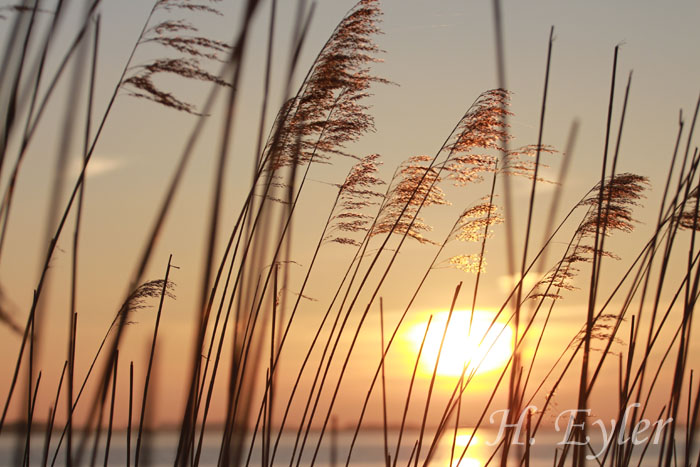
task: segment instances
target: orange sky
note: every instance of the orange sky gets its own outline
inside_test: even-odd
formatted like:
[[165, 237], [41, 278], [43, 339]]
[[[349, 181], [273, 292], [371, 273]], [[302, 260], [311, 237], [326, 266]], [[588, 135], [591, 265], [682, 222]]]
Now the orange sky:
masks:
[[[543, 1], [527, 7], [514, 2], [504, 2], [509, 87], [514, 91], [512, 130], [518, 144], [535, 143], [547, 36], [551, 24], [557, 27], [545, 142], [563, 151], [572, 119], [580, 118], [581, 126], [569, 179], [562, 193], [560, 217], [595, 182], [602, 152], [612, 50], [622, 40], [618, 97], [630, 69], [635, 73], [619, 171], [635, 171], [651, 177], [652, 189], [637, 211], [642, 222], [633, 235], [618, 234], [605, 245], [622, 257], [621, 261], [606, 260], [600, 301], [604, 300], [650, 235], [674, 140], [679, 108], [690, 114], [697, 95], [700, 66], [696, 60], [698, 2], [680, 2], [672, 8], [632, 1], [612, 6], [600, 1], [576, 6]], [[484, 90], [496, 87], [490, 8], [452, 0], [433, 3], [395, 0], [383, 2], [385, 35], [378, 37], [384, 60], [374, 71], [401, 86], [377, 86], [371, 99], [377, 130], [350, 147], [355, 154], [381, 153], [384, 159], [380, 174], [387, 180], [399, 162], [410, 155], [434, 153], [466, 107]], [[121, 95], [109, 120], [89, 172], [80, 258], [77, 375], [81, 380], [119, 305], [181, 148], [196, 118]], [[194, 318], [198, 297], [214, 163], [224, 103], [213, 110], [156, 247], [146, 278], [161, 278], [169, 255], [173, 254], [176, 300], [166, 300], [158, 349], [157, 388], [154, 402], [156, 423], [169, 425], [180, 421], [191, 357]], [[61, 83], [36, 140], [32, 142], [17, 190], [16, 205], [0, 264], [0, 280], [17, 322], [25, 322], [45, 245], [44, 236], [53, 158], [68, 86]], [[439, 264], [420, 293], [387, 361], [386, 381], [391, 424], [399, 423], [416, 350], [410, 329], [423, 327], [430, 314], [448, 311], [455, 285], [465, 282], [456, 309], [469, 311], [475, 276]], [[240, 97], [225, 189], [218, 254], [239, 210], [249, 179], [258, 118], [264, 49], [265, 2], [252, 37]], [[351, 250], [341, 245], [326, 245], [306, 294], [316, 301], [304, 301], [290, 334], [278, 378], [280, 396], [290, 391], [307, 346], [352, 256]], [[60, 239], [51, 266], [51, 284], [46, 304], [45, 338], [41, 356], [42, 384], [36, 410], [42, 419], [48, 411], [65, 357], [69, 296], [71, 229]], [[313, 167], [309, 176], [313, 181], [302, 195], [293, 234], [289, 289], [297, 291], [334, 195], [332, 183], [340, 183], [351, 163], [343, 159], [331, 166]], [[104, 38], [99, 61], [96, 112], [101, 113], [144, 15], [143, 1], [105, 3], [103, 14]], [[336, 409], [342, 426], [354, 426], [380, 353], [378, 304], [374, 304], [356, 346]], [[388, 337], [436, 250], [434, 245], [405, 244], [382, 290]], [[533, 380], [539, 381], [584, 322], [586, 294], [579, 290], [567, 294], [547, 330]], [[143, 355], [149, 345], [155, 309], [139, 310], [120, 348], [118, 408], [127, 404], [128, 362], [134, 360], [136, 387], [143, 385]], [[503, 304], [507, 274], [504, 226], [498, 226], [487, 248], [488, 267], [476, 309], [494, 313]], [[430, 238], [442, 239], [457, 214], [488, 193], [487, 182], [464, 190], [446, 188], [451, 205], [426, 210], [424, 217], [435, 228]], [[299, 68], [305, 70], [334, 25], [353, 2], [319, 2]], [[0, 328], [0, 398], [7, 393], [20, 339], [5, 327]], [[598, 414], [610, 417], [615, 408], [607, 394], [617, 386], [617, 359], [610, 358], [592, 400]], [[278, 19], [280, 25], [272, 100], [279, 105], [292, 11], [283, 10]], [[478, 376], [468, 400], [481, 409], [499, 372], [495, 369]], [[202, 20], [203, 28], [227, 39], [238, 10], [226, 6], [224, 17]], [[528, 184], [514, 181], [516, 239], [522, 238]], [[546, 186], [539, 194], [533, 238], [540, 241], [554, 189]], [[373, 427], [382, 423], [380, 393], [375, 389], [365, 422]], [[574, 404], [576, 370], [557, 397], [558, 408]], [[439, 408], [455, 382], [453, 377], [438, 377], [434, 405]], [[212, 424], [222, 420], [225, 376], [218, 386], [211, 416]], [[172, 83], [195, 103], [206, 95], [206, 86]], [[421, 371], [414, 394], [418, 401], [425, 399], [430, 374]], [[478, 251], [472, 245], [451, 243], [445, 256]], [[550, 156], [545, 174], [555, 177], [560, 161]], [[422, 405], [412, 404], [408, 416], [415, 422], [422, 414]], [[669, 272], [669, 282], [677, 285], [683, 266]], [[304, 406], [294, 405], [290, 420], [298, 420]], [[473, 423], [479, 411], [464, 415], [464, 424]], [[583, 290], [590, 273], [586, 268], [580, 277]], [[126, 423], [123, 409], [116, 416], [118, 426]], [[303, 395], [311, 383], [307, 377], [300, 386]], [[620, 336], [628, 336], [629, 322], [625, 322]], [[688, 364], [697, 370], [694, 351]], [[557, 241], [566, 242], [572, 227]], [[275, 408], [278, 421], [284, 407]], [[337, 374], [337, 361], [328, 378]], [[532, 337], [524, 354], [531, 353]], [[503, 391], [495, 405], [503, 404]], [[552, 263], [560, 248], [548, 258]]]

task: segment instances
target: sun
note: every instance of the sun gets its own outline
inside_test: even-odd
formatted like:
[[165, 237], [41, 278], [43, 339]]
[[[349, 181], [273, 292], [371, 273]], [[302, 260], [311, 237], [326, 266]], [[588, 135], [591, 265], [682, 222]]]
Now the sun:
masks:
[[[419, 364], [422, 373], [432, 374], [439, 355], [437, 375], [459, 377], [462, 373], [464, 366], [467, 365], [466, 375], [483, 373], [504, 367], [512, 352], [513, 331], [510, 326], [499, 320], [494, 323], [495, 313], [484, 311], [475, 311], [472, 317], [471, 311], [454, 311], [448, 323], [449, 311], [442, 311], [434, 314], [423, 347]], [[411, 326], [408, 332], [408, 339], [413, 350], [413, 359], [417, 355], [424, 337], [428, 320]], [[444, 344], [440, 353], [440, 346], [443, 336], [445, 332]]]

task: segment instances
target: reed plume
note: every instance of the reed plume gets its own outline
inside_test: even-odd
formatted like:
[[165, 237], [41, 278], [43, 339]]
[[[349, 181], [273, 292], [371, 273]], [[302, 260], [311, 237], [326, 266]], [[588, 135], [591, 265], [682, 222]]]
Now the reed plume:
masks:
[[[482, 202], [465, 210], [459, 217], [448, 237], [448, 241], [454, 239], [464, 242], [482, 243], [488, 238], [493, 237], [493, 231], [489, 229], [495, 225], [502, 224], [504, 220], [497, 205], [494, 204], [490, 201], [491, 197], [486, 197], [481, 200]], [[448, 263], [460, 270], [471, 273], [486, 273], [487, 262], [483, 253], [473, 253], [471, 254], [459, 254], [448, 259]]]
[[275, 133], [279, 137], [269, 140], [266, 149], [271, 160], [271, 166], [274, 170], [291, 165], [305, 165], [311, 162], [328, 162], [332, 155], [355, 157], [344, 150], [345, 145], [358, 139], [361, 135], [374, 130], [374, 120], [367, 112], [368, 107], [361, 102], [370, 95], [369, 90], [374, 83], [389, 83], [385, 79], [374, 76], [370, 73], [370, 64], [381, 61], [376, 56], [381, 52], [371, 37], [380, 33], [378, 25], [382, 13], [376, 0], [361, 0], [340, 22], [320, 52], [296, 96], [288, 100], [278, 114]]
[[[477, 148], [500, 151], [504, 148], [501, 143], [504, 139], [509, 141], [510, 137], [507, 131], [508, 125], [503, 122], [502, 116], [513, 114], [507, 108], [510, 104], [511, 93], [504, 89], [492, 89], [482, 93], [470, 107], [460, 121], [452, 141], [444, 148], [453, 154], [453, 158], [457, 158], [461, 154], [465, 155]], [[495, 159], [491, 158], [477, 165], [492, 164]]]
[[[504, 219], [500, 212], [500, 208], [496, 205], [492, 203], [487, 198], [482, 200], [483, 202], [467, 209], [461, 215], [456, 229], [454, 229], [454, 235], [457, 240], [471, 242], [481, 242], [487, 233], [488, 227], [503, 223]], [[487, 234], [492, 235], [492, 231]]]
[[359, 242], [350, 236], [355, 233], [366, 232], [369, 228], [369, 223], [373, 220], [373, 216], [362, 211], [378, 204], [385, 195], [381, 192], [375, 188], [386, 183], [377, 176], [380, 155], [374, 154], [364, 157], [352, 167], [344, 182], [338, 185], [339, 192], [335, 210], [338, 211], [329, 218], [329, 226], [323, 242], [331, 242], [348, 245], [360, 246]]
[[629, 233], [633, 231], [635, 221], [632, 215], [632, 207], [639, 205], [639, 200], [643, 198], [643, 192], [650, 185], [647, 177], [629, 173], [620, 173], [605, 180], [601, 196], [599, 193], [600, 189], [600, 183], [594, 187], [592, 194], [581, 201], [580, 206], [597, 206], [599, 202], [599, 197], [602, 196], [603, 203], [600, 216], [595, 209], [590, 210], [580, 229], [585, 236], [595, 235], [597, 229], [608, 235], [613, 231], [619, 230]]
[[377, 220], [370, 233], [370, 237], [391, 232], [400, 235], [406, 235], [417, 240], [421, 243], [434, 243], [423, 236], [424, 233], [432, 230], [431, 226], [425, 223], [418, 213], [420, 208], [435, 205], [449, 205], [443, 190], [436, 184], [443, 180], [438, 169], [430, 166], [431, 157], [424, 155], [410, 157], [402, 163], [392, 181], [390, 190], [377, 217]]
[[[633, 208], [639, 204], [639, 200], [643, 198], [643, 193], [649, 184], [646, 177], [628, 173], [622, 173], [606, 179], [603, 190], [603, 206], [599, 217], [597, 206], [599, 199], [600, 183], [596, 184], [576, 206], [588, 208], [585, 215], [575, 232], [570, 246], [562, 259], [556, 263], [543, 279], [538, 282], [537, 286], [571, 291], [577, 288], [572, 282], [579, 270], [577, 264], [593, 262], [593, 255], [620, 260], [619, 256], [612, 252], [595, 247], [587, 243], [594, 240], [597, 228], [607, 236], [616, 231], [631, 233], [636, 222], [632, 213]], [[532, 293], [527, 296], [534, 299], [544, 296], [555, 299], [561, 298], [559, 292], [545, 293]]]
[[700, 187], [696, 187], [690, 191], [685, 202], [685, 209], [680, 213], [676, 215], [676, 220], [679, 224], [679, 228], [687, 230], [696, 230], [700, 229], [697, 218], [698, 204], [698, 197], [700, 194]]
[[[155, 75], [173, 75], [181, 78], [211, 83], [221, 86], [232, 86], [228, 82], [209, 72], [202, 65], [201, 61], [222, 61], [222, 56], [231, 53], [232, 47], [224, 42], [195, 34], [199, 31], [194, 25], [182, 19], [165, 19], [147, 29], [138, 42], [137, 47], [149, 44], [157, 44], [168, 50], [177, 52], [181, 56], [174, 58], [158, 58], [144, 64], [132, 67], [129, 74], [122, 80], [121, 85], [130, 96], [146, 99], [176, 110], [199, 115], [194, 105], [180, 99], [170, 92], [162, 90], [154, 81]], [[178, 10], [221, 15], [219, 10], [205, 3], [196, 3], [191, 0], [158, 0], [152, 12]], [[210, 4], [221, 0], [208, 0]]]
[[[459, 187], [482, 181], [485, 173], [493, 174], [491, 193], [482, 199], [482, 203], [464, 211], [453, 229], [452, 235], [461, 241], [482, 242], [482, 249], [480, 253], [456, 255], [448, 259], [448, 263], [466, 272], [479, 273], [485, 272], [486, 262], [484, 255], [485, 242], [490, 226], [502, 223], [503, 219], [494, 201], [496, 196], [494, 192], [496, 177], [500, 174], [524, 177], [531, 180], [535, 178], [537, 162], [526, 159], [540, 153], [556, 153], [552, 147], [543, 145], [529, 145], [514, 149], [508, 149], [504, 144], [512, 139], [504, 117], [514, 115], [508, 109], [510, 102], [510, 92], [501, 88], [483, 92], [462, 119], [452, 140], [445, 148], [449, 152], [447, 160], [442, 166], [447, 173], [446, 177]], [[499, 158], [492, 153], [498, 151], [505, 155], [503, 162], [499, 165]], [[536, 182], [549, 182], [538, 176]], [[539, 167], [545, 166], [539, 162]]]
[[[548, 145], [541, 145], [532, 144], [513, 149], [508, 149], [503, 166], [499, 172], [511, 176], [520, 176], [532, 181], [535, 177], [535, 173], [540, 173], [538, 169], [550, 167], [542, 162], [537, 163], [535, 160], [530, 160], [540, 154], [556, 154], [557, 152], [554, 148]], [[555, 183], [547, 178], [537, 175], [537, 182], [548, 183]]]
[[[614, 343], [622, 345], [626, 343], [620, 338], [615, 336], [620, 319], [619, 315], [611, 313], [603, 313], [596, 317], [595, 323], [591, 326], [591, 332], [590, 336], [591, 340], [604, 341], [612, 340]], [[582, 343], [586, 335], [586, 330], [584, 326], [579, 332], [569, 346], [571, 348], [578, 346]], [[591, 347], [591, 350], [602, 350]]]
[[128, 314], [149, 307], [148, 303], [149, 299], [160, 298], [163, 293], [168, 297], [172, 299], [176, 298], [174, 293], [175, 283], [168, 279], [167, 283], [162, 279], [148, 281], [143, 283], [133, 291], [125, 301], [119, 311], [119, 314], [124, 313]]

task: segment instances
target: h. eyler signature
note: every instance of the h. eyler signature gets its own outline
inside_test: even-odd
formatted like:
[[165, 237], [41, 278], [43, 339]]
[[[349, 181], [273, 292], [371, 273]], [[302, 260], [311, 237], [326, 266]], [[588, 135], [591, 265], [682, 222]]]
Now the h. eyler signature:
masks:
[[[587, 459], [597, 459], [605, 453], [611, 443], [615, 442], [619, 445], [631, 443], [636, 446], [651, 441], [652, 444], [659, 444], [665, 426], [672, 422], [673, 418], [662, 419], [652, 422], [647, 419], [641, 419], [635, 425], [625, 429], [630, 416], [630, 412], [636, 408], [640, 407], [640, 403], [635, 403], [626, 407], [624, 414], [619, 424], [617, 420], [611, 419], [608, 427], [603, 420], [597, 419], [586, 424], [590, 427], [596, 427], [600, 434], [603, 444], [599, 451], [587, 455]], [[554, 427], [557, 432], [564, 432], [562, 439], [557, 445], [585, 445], [591, 443], [591, 437], [587, 435], [583, 441], [579, 441], [571, 436], [574, 430], [583, 428], [583, 423], [577, 423], [577, 415], [581, 414], [591, 416], [591, 409], [570, 409], [562, 412], [555, 418]], [[490, 446], [494, 446], [500, 443], [507, 429], [513, 429], [513, 444], [520, 445], [526, 444], [521, 439], [521, 434], [526, 423], [527, 414], [537, 411], [537, 406], [529, 405], [523, 410], [515, 423], [509, 423], [509, 409], [497, 410], [490, 415], [490, 422], [494, 425], [497, 415], [502, 414], [499, 430], [495, 440], [485, 442]], [[530, 445], [536, 444], [533, 436], [528, 441]], [[564, 431], [562, 422], [567, 419], [568, 414], [568, 420]], [[620, 426], [624, 428], [616, 430]]]

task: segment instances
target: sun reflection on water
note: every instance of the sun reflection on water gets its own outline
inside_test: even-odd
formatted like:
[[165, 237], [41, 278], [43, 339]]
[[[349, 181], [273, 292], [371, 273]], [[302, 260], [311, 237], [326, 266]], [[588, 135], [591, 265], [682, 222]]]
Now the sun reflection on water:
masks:
[[[454, 435], [454, 431], [450, 431], [443, 436], [442, 443], [445, 448], [446, 456], [443, 464], [452, 467], [481, 467], [485, 464], [487, 457], [484, 451], [484, 444], [482, 439], [474, 433], [472, 428], [458, 428], [456, 438]], [[454, 450], [452, 456], [450, 456], [450, 451], [454, 445]], [[466, 447], [467, 448], [466, 454], [460, 459]], [[450, 458], [452, 461], [450, 465]]]

